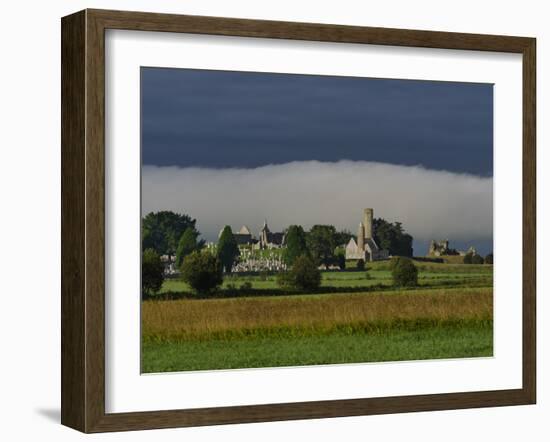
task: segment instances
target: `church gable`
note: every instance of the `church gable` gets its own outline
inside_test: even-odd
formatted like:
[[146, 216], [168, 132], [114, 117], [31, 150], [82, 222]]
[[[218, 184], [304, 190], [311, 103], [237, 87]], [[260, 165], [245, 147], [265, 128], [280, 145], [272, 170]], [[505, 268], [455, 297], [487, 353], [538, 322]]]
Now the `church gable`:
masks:
[[238, 234], [243, 235], [251, 235], [251, 231], [249, 229], [246, 225], [243, 225], [240, 229], [238, 233]]
[[353, 250], [357, 249], [357, 244], [354, 238], [352, 237], [349, 241], [347, 245], [346, 244], [346, 249]]
[[365, 259], [365, 251], [358, 247], [358, 246], [354, 238], [351, 238], [347, 245], [346, 244], [346, 249], [345, 253], [346, 259], [351, 260]]

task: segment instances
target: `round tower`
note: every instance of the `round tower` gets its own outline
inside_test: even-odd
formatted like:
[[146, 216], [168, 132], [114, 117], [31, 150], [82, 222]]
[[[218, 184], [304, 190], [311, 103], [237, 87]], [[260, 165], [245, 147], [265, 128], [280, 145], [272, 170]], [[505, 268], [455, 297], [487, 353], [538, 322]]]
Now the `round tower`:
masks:
[[371, 208], [368, 208], [364, 209], [364, 221], [365, 239], [372, 239], [373, 235], [373, 209]]

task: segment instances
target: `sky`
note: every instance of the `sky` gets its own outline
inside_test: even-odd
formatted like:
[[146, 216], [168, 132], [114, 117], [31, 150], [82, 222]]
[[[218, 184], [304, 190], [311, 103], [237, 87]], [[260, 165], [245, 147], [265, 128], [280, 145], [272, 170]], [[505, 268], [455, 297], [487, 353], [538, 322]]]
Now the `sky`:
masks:
[[472, 243], [485, 253], [492, 251], [493, 99], [493, 85], [483, 84], [304, 75], [153, 68], [141, 68], [142, 159], [142, 206], [144, 214], [154, 210], [173, 210], [187, 213], [197, 220], [198, 228], [207, 240], [214, 240], [225, 223], [237, 229], [245, 223], [255, 233], [266, 218], [272, 230], [281, 230], [290, 224], [302, 224], [305, 228], [317, 223], [329, 223], [355, 232], [364, 207], [374, 207], [376, 217], [403, 222], [405, 229], [415, 237], [415, 254], [424, 255], [430, 239], [450, 239], [452, 247], [465, 248]]

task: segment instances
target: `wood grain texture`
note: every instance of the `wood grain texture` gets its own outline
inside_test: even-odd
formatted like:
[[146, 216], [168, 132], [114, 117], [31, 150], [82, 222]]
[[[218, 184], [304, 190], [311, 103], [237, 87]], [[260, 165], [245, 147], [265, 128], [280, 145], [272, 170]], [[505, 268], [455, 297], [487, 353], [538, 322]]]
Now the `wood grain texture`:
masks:
[[86, 351], [85, 342], [85, 248], [85, 202], [84, 193], [85, 161], [84, 157], [85, 145], [85, 59], [83, 49], [85, 38], [85, 12], [79, 12], [63, 19], [62, 34], [62, 92], [62, 123], [61, 190], [62, 194], [61, 207], [62, 256], [61, 271], [62, 280], [61, 313], [62, 322], [61, 345], [61, 374], [62, 378], [61, 423], [81, 430], [85, 427], [85, 366]]
[[[62, 22], [62, 423], [84, 432], [114, 431], [346, 416], [527, 404], [534, 403], [536, 398], [535, 305], [536, 269], [536, 248], [535, 67], [535, 40], [531, 38], [297, 23], [115, 11], [87, 10], [64, 18]], [[104, 34], [106, 29], [117, 29], [205, 34], [284, 39], [521, 53], [523, 57], [523, 383], [522, 389], [343, 400], [111, 414], [105, 414], [105, 176], [105, 47]]]
[[523, 388], [530, 399], [531, 403], [536, 403], [536, 41], [532, 38], [523, 50]]
[[90, 431], [98, 425], [105, 413], [105, 251], [105, 73], [104, 27], [101, 22], [90, 17], [90, 13], [86, 11], [87, 18], [86, 23], [86, 102], [87, 106], [86, 121], [86, 187], [85, 191], [86, 203], [86, 340], [87, 349], [86, 354], [86, 386], [87, 390], [86, 419], [86, 431]]
[[188, 33], [300, 40], [402, 46], [487, 51], [514, 52], [521, 53], [530, 39], [523, 37], [516, 37], [459, 33], [368, 27], [260, 20], [150, 13], [121, 11], [87, 10], [94, 18], [101, 21], [106, 29], [122, 29], [148, 31]]

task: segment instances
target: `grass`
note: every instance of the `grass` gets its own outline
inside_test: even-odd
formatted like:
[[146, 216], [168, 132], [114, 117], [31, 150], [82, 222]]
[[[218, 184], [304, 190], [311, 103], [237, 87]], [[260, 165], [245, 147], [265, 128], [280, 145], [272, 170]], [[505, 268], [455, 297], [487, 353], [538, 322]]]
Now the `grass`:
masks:
[[[486, 265], [458, 265], [416, 262], [419, 269], [419, 285], [427, 287], [450, 286], [464, 286], [487, 287], [492, 286], [492, 266]], [[366, 272], [352, 271], [322, 271], [322, 277], [321, 288], [344, 287], [354, 288], [355, 287], [392, 286], [391, 273], [386, 262], [369, 263], [369, 268]], [[276, 275], [242, 275], [234, 274], [224, 278], [222, 289], [227, 289], [232, 286], [239, 288], [244, 282], [249, 282], [254, 290], [278, 290]], [[191, 293], [190, 287], [183, 281], [175, 278], [166, 280], [159, 294], [174, 293]]]
[[142, 348], [142, 373], [175, 371], [290, 366], [367, 362], [413, 360], [491, 356], [493, 337], [491, 324], [479, 323], [466, 327], [453, 325], [410, 331], [389, 331], [385, 333], [363, 334], [336, 333], [326, 336], [304, 336], [293, 338], [267, 337], [255, 339], [215, 340], [207, 341], [163, 342], [159, 343], [144, 341]]
[[[454, 261], [447, 263], [443, 263], [415, 260], [413, 259], [414, 264], [418, 267], [420, 272], [430, 271], [431, 272], [454, 273], [479, 273], [492, 274], [493, 270], [493, 265], [479, 264], [465, 264]], [[389, 270], [391, 261], [387, 260], [382, 261], [368, 262], [366, 266], [370, 269], [379, 270]]]
[[327, 334], [344, 329], [367, 331], [377, 328], [394, 328], [411, 321], [426, 321], [432, 324], [461, 321], [492, 319], [492, 289], [486, 289], [423, 291], [403, 292], [399, 291], [382, 293], [285, 296], [264, 298], [260, 297], [204, 300], [149, 301], [142, 304], [142, 335], [145, 340], [156, 341], [227, 339], [249, 336], [298, 336], [312, 334]]
[[[225, 278], [224, 285], [212, 299], [197, 299], [184, 282], [177, 279], [166, 280], [162, 289], [163, 296], [142, 302], [142, 372], [152, 372], [308, 365], [323, 364], [491, 356], [493, 350], [492, 321], [493, 303], [492, 280], [492, 266], [437, 263], [416, 261], [419, 271], [419, 287], [397, 291], [393, 286], [387, 261], [368, 263], [367, 271], [323, 271], [321, 288], [314, 294], [291, 294], [278, 288], [275, 275], [235, 275]], [[248, 281], [253, 288], [245, 292], [238, 288]]]

